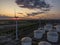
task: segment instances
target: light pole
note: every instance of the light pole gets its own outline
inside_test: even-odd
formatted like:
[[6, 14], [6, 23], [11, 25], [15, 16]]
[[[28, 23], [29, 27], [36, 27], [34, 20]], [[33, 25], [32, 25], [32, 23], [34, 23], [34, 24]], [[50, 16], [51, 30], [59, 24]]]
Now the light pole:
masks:
[[16, 21], [15, 20], [16, 26], [16, 40], [18, 40], [18, 22], [17, 18], [19, 17], [16, 16], [16, 12], [14, 8], [14, 12]]
[[16, 40], [18, 40], [18, 22], [17, 18], [19, 17], [15, 17], [16, 19]]

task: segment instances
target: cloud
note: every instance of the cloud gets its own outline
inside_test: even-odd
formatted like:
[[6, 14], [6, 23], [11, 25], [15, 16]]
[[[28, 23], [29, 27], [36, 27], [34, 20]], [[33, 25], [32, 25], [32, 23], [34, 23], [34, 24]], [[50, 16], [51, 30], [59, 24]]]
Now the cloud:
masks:
[[[49, 11], [50, 7], [49, 9], [50, 5], [45, 2], [45, 0], [16, 0], [15, 2], [18, 6], [23, 8], [32, 9], [33, 10], [34, 9], [36, 10], [34, 11], [38, 11], [36, 9], [39, 9], [40, 11], [38, 12], [32, 12], [32, 13], [26, 15], [31, 16], [33, 16], [39, 14], [41, 14], [47, 11]], [[40, 12], [41, 11], [40, 9], [44, 10], [43, 11], [44, 12]], [[43, 7], [44, 9], [42, 9]]]
[[49, 4], [45, 4], [47, 3], [43, 0], [44, 1], [38, 0], [16, 0], [17, 5], [20, 5], [20, 7], [27, 8], [48, 8], [49, 6]]
[[36, 16], [34, 15], [45, 13], [43, 12], [34, 12], [31, 14], [26, 14], [29, 16]]

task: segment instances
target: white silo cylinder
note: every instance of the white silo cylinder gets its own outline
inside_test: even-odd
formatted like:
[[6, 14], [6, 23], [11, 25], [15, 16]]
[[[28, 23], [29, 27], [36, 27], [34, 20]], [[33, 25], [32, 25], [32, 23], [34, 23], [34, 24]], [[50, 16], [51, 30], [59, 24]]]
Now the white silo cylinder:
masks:
[[55, 27], [57, 32], [60, 32], [60, 25], [56, 25]]
[[54, 27], [50, 24], [46, 24], [44, 27], [45, 32], [46, 31], [49, 31], [53, 29], [52, 27]]
[[45, 34], [45, 32], [44, 28], [41, 27], [37, 29], [40, 30]]
[[41, 39], [42, 38], [44, 33], [43, 32], [42, 30], [35, 30], [34, 33], [34, 38], [39, 39]]
[[32, 45], [32, 39], [29, 37], [25, 37], [21, 39], [21, 45]]
[[58, 40], [58, 33], [56, 32], [51, 32], [53, 31], [47, 33], [47, 40], [51, 42], [57, 42]]
[[51, 45], [51, 43], [44, 41], [42, 41], [37, 44], [39, 45]]

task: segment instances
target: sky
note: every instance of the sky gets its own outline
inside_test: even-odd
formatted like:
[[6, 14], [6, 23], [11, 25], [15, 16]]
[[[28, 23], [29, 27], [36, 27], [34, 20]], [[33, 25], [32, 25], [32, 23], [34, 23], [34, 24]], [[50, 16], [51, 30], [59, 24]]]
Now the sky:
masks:
[[[33, 12], [37, 12], [42, 10], [36, 9], [32, 9], [22, 8], [18, 6], [15, 2], [15, 0], [0, 0], [0, 15], [5, 16], [14, 17], [15, 15], [15, 11], [16, 13], [16, 15], [19, 17], [32, 18], [39, 19], [37, 18], [46, 19], [44, 18], [51, 19], [60, 19], [60, 0], [44, 0], [52, 6], [50, 11], [48, 11], [42, 14], [40, 14], [33, 16], [27, 16], [27, 14], [29, 14]], [[22, 14], [17, 14], [20, 13]]]

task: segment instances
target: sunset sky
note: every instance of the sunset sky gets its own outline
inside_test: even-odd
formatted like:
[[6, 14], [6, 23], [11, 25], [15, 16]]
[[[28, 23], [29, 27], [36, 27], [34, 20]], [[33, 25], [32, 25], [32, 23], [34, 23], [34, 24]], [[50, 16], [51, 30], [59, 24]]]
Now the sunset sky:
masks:
[[[19, 18], [20, 17], [33, 18], [37, 19], [38, 18], [43, 18], [41, 19], [47, 18], [51, 19], [54, 18], [55, 19], [59, 19], [60, 17], [60, 0], [46, 0], [47, 3], [51, 4], [52, 7], [51, 10], [46, 12], [42, 14], [40, 14], [33, 16], [27, 16], [27, 14], [29, 14], [33, 12], [37, 12], [41, 10], [36, 9], [32, 9], [22, 8], [18, 6], [15, 2], [15, 0], [0, 0], [0, 15], [4, 15], [12, 17], [14, 17], [14, 16], [16, 10], [16, 14]], [[20, 14], [17, 13], [22, 13]]]

